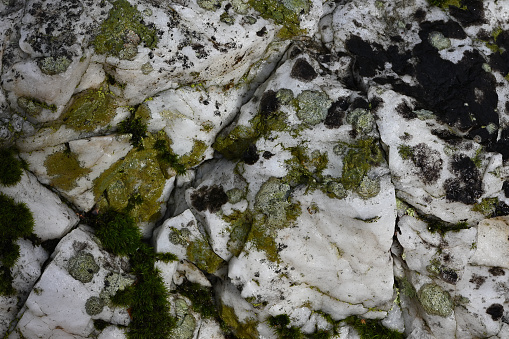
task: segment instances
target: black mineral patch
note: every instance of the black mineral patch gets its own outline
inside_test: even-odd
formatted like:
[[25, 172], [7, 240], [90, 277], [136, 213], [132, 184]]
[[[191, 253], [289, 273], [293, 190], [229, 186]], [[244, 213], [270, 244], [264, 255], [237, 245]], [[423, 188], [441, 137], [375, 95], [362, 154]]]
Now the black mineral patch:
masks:
[[503, 188], [504, 194], [506, 198], [509, 198], [509, 181], [505, 180], [503, 184]]
[[446, 129], [432, 129], [431, 131], [432, 135], [434, 135], [452, 145], [456, 145], [462, 142], [463, 140], [464, 139], [457, 135]]
[[275, 112], [279, 109], [280, 105], [280, 104], [275, 91], [271, 90], [270, 90], [266, 92], [265, 92], [262, 97], [260, 101], [260, 107], [259, 105], [260, 112], [262, 115], [266, 117]]
[[483, 4], [483, 0], [463, 0], [460, 2], [462, 9], [455, 6], [449, 6], [449, 13], [462, 24], [466, 26], [477, 25], [483, 24], [485, 21], [485, 17]]
[[443, 167], [443, 162], [438, 151], [432, 149], [424, 143], [421, 143], [413, 147], [413, 154], [412, 159], [415, 165], [419, 170], [419, 176], [425, 184], [431, 184], [437, 181], [440, 177], [441, 171]]
[[[344, 106], [348, 107], [348, 102], [345, 100], [340, 100], [338, 101], [333, 103], [329, 109], [326, 118], [324, 122], [325, 126], [330, 129], [337, 128], [338, 128], [343, 124], [343, 120], [345, 116], [345, 111]], [[346, 101], [346, 105], [344, 104]]]
[[509, 128], [506, 128], [501, 130], [500, 138], [496, 143], [489, 145], [488, 144], [487, 150], [490, 151], [494, 151], [500, 153], [503, 157], [504, 161], [509, 159]]
[[358, 71], [359, 75], [365, 77], [374, 77], [377, 70], [381, 70], [384, 69], [384, 65], [387, 60], [384, 53], [381, 45], [376, 43], [368, 43], [358, 36], [352, 35], [346, 42], [346, 47], [349, 52], [355, 56], [355, 67]]
[[504, 276], [505, 274], [505, 270], [500, 267], [491, 267], [488, 272], [494, 276]]
[[246, 164], [251, 165], [255, 164], [258, 161], [260, 157], [258, 153], [257, 152], [257, 148], [255, 144], [250, 144], [248, 148], [243, 155], [242, 159]]
[[200, 211], [208, 210], [212, 213], [218, 212], [222, 205], [228, 202], [228, 197], [221, 186], [214, 185], [212, 186], [204, 186], [197, 190], [191, 194], [191, 202], [193, 207]]
[[420, 8], [419, 9], [418, 8], [414, 14], [414, 18], [417, 20], [415, 21], [422, 22], [426, 17], [426, 11], [424, 9]]
[[290, 75], [291, 77], [299, 80], [304, 82], [308, 82], [314, 80], [318, 75], [312, 66], [303, 58], [298, 58], [293, 66]]
[[416, 118], [417, 116], [412, 110], [412, 109], [406, 102], [402, 102], [396, 106], [396, 110], [403, 118], [407, 119], [407, 120]]
[[456, 283], [458, 280], [458, 274], [453, 270], [449, 268], [445, 267], [441, 267], [439, 273], [440, 278], [444, 281], [451, 284], [456, 284]]
[[271, 157], [275, 155], [276, 154], [274, 154], [269, 151], [264, 151], [262, 155], [264, 159], [268, 159], [267, 160], [271, 158]]
[[475, 288], [474, 289], [478, 290], [485, 282], [487, 278], [488, 277], [478, 275], [474, 273], [469, 281], [471, 283], [475, 284]]
[[358, 97], [354, 99], [350, 106], [352, 110], [358, 108], [360, 108], [368, 110], [370, 107], [369, 102], [365, 99], [361, 97]]
[[504, 311], [504, 307], [500, 304], [496, 303], [491, 305], [487, 308], [486, 313], [490, 315], [494, 321], [498, 321], [503, 315]]
[[463, 154], [454, 154], [450, 168], [451, 172], [456, 175], [456, 178], [448, 178], [444, 184], [447, 200], [461, 202], [467, 204], [474, 204], [483, 192], [481, 175], [474, 163], [469, 157]]

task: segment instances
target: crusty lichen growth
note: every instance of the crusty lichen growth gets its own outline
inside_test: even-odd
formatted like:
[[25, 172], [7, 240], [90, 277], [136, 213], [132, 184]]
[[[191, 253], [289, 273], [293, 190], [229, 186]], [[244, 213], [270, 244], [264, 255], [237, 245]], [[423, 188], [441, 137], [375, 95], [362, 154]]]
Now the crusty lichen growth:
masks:
[[286, 39], [305, 34], [306, 30], [300, 28], [300, 16], [302, 12], [304, 14], [309, 12], [310, 4], [310, 0], [285, 0], [281, 1], [273, 0], [249, 0], [249, 4], [265, 19], [272, 19], [275, 23], [283, 26], [277, 35], [282, 39]]
[[42, 112], [43, 109], [47, 109], [54, 112], [57, 108], [54, 104], [52, 105], [45, 103], [33, 98], [23, 97], [19, 97], [17, 100], [17, 105], [29, 115], [31, 116], [35, 116]]
[[67, 269], [70, 275], [77, 280], [86, 283], [92, 281], [94, 274], [98, 273], [100, 268], [97, 264], [93, 255], [87, 252], [81, 251], [69, 259]]
[[230, 237], [227, 243], [227, 248], [234, 256], [238, 256], [241, 252], [251, 229], [251, 226], [253, 222], [253, 217], [251, 212], [248, 208], [245, 212], [241, 212], [238, 210], [234, 210], [232, 214], [222, 216], [222, 219], [230, 224]]
[[116, 113], [117, 104], [113, 95], [105, 85], [97, 89], [89, 89], [79, 93], [73, 97], [71, 104], [62, 115], [59, 122], [77, 131], [84, 132], [92, 132], [99, 128], [104, 128], [110, 124]]
[[299, 94], [295, 100], [296, 104], [297, 117], [307, 125], [315, 125], [325, 120], [328, 110], [331, 106], [333, 102], [329, 98], [325, 93], [320, 91], [305, 90]]
[[156, 47], [158, 41], [156, 28], [147, 26], [143, 22], [143, 16], [139, 11], [126, 0], [118, 0], [113, 3], [113, 8], [110, 10], [108, 18], [101, 24], [99, 33], [94, 39], [93, 44], [97, 53], [117, 56], [122, 59], [133, 59], [137, 53], [137, 47], [140, 42], [144, 42], [147, 47], [152, 48]]
[[482, 214], [486, 217], [489, 217], [495, 214], [497, 205], [499, 203], [498, 198], [494, 197], [496, 198], [486, 198], [481, 200], [481, 202], [477, 203], [472, 207], [472, 211], [474, 211], [478, 212]]
[[191, 168], [201, 163], [205, 158], [205, 152], [207, 151], [208, 147], [204, 141], [195, 139], [193, 141], [193, 147], [190, 152], [185, 154], [180, 157], [179, 162], [187, 168]]
[[446, 317], [452, 314], [454, 307], [450, 294], [439, 286], [435, 284], [424, 284], [420, 289], [418, 293], [418, 297], [421, 304], [425, 310], [429, 314], [436, 315]]
[[76, 187], [76, 181], [91, 172], [90, 169], [82, 167], [76, 154], [67, 149], [64, 150], [54, 153], [48, 156], [45, 161], [44, 164], [47, 170], [47, 174], [51, 177], [51, 184], [56, 187], [65, 191], [69, 191]]
[[38, 65], [42, 72], [49, 75], [54, 75], [65, 72], [68, 68], [72, 61], [65, 56], [61, 56], [57, 57], [50, 56], [42, 59], [38, 61]]
[[190, 261], [202, 270], [208, 273], [212, 273], [216, 272], [224, 261], [214, 252], [211, 250], [210, 246], [206, 240], [196, 239], [189, 243], [186, 250], [186, 254], [189, 261]]
[[255, 319], [249, 318], [244, 322], [239, 321], [234, 309], [232, 307], [222, 304], [219, 309], [219, 313], [221, 318], [229, 327], [233, 329], [234, 333], [238, 338], [245, 339], [255, 339], [259, 338], [257, 327], [258, 323]]
[[372, 167], [380, 165], [384, 159], [382, 152], [377, 140], [370, 138], [358, 140], [355, 144], [348, 145], [349, 149], [343, 160], [342, 183], [345, 189], [350, 190], [359, 188], [364, 178]]

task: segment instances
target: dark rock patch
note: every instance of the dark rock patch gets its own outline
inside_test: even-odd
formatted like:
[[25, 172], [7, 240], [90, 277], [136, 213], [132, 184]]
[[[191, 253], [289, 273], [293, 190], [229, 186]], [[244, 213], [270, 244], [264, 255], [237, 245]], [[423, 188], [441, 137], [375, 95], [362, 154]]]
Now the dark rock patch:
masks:
[[419, 169], [419, 175], [425, 184], [431, 184], [437, 181], [440, 177], [441, 171], [443, 167], [443, 162], [438, 151], [432, 149], [424, 143], [421, 143], [412, 148], [413, 152], [412, 160], [417, 168]]
[[[338, 128], [343, 124], [343, 120], [345, 116], [345, 109], [344, 107], [348, 108], [348, 102], [345, 100], [340, 100], [338, 101], [333, 103], [329, 109], [326, 118], [324, 122], [325, 126], [330, 129], [334, 128]], [[347, 103], [346, 105], [343, 103]]]
[[191, 194], [191, 202], [194, 208], [195, 208], [199, 211], [209, 210], [209, 212], [213, 213], [218, 212], [222, 205], [228, 202], [228, 197], [221, 186], [214, 185], [212, 186], [204, 186], [197, 190]]
[[474, 163], [469, 157], [463, 154], [454, 154], [450, 168], [451, 172], [455, 174], [458, 177], [447, 179], [444, 185], [447, 200], [461, 202], [467, 204], [474, 204], [483, 192], [481, 175]]
[[[485, 23], [485, 18], [483, 2], [482, 0], [463, 0], [459, 3], [461, 4], [462, 9], [454, 6], [449, 6], [449, 13], [462, 24], [466, 26], [479, 25]], [[462, 8], [467, 7], [463, 10]]]
[[274, 154], [269, 151], [264, 151], [262, 155], [264, 159], [268, 159], [267, 160], [271, 158], [271, 157], [275, 155], [276, 154]]
[[480, 276], [474, 273], [469, 281], [469, 282], [475, 284], [475, 288], [474, 289], [478, 290], [485, 282], [487, 277], [483, 276]]
[[503, 268], [499, 267], [491, 267], [488, 272], [494, 276], [504, 276], [505, 274], [505, 272]]
[[259, 159], [259, 154], [257, 153], [257, 149], [256, 144], [250, 144], [248, 148], [245, 152], [242, 157], [242, 159], [246, 164], [251, 165], [255, 164]]
[[275, 112], [279, 109], [280, 105], [280, 104], [275, 91], [271, 90], [270, 90], [266, 92], [265, 92], [262, 97], [260, 101], [259, 109], [261, 114], [266, 117]]
[[496, 303], [491, 305], [487, 308], [486, 313], [490, 315], [494, 321], [498, 321], [501, 317], [502, 318], [504, 311], [504, 307], [500, 304]]
[[406, 102], [402, 102], [396, 106], [396, 110], [403, 118], [407, 119], [407, 120], [416, 118], [417, 116], [412, 110]]
[[318, 75], [312, 66], [303, 58], [298, 58], [293, 66], [290, 75], [291, 77], [299, 80], [304, 82], [308, 82], [314, 80]]

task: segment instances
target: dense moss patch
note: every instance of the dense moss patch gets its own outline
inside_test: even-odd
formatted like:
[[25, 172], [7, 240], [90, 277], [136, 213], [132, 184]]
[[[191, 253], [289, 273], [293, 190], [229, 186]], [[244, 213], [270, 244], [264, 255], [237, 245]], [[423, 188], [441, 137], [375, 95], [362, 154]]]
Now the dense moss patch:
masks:
[[381, 325], [380, 321], [372, 319], [362, 319], [354, 316], [351, 316], [345, 319], [345, 321], [348, 325], [352, 326], [358, 333], [361, 339], [401, 339], [405, 338], [404, 334], [394, 330], [385, 327]]
[[7, 186], [15, 185], [20, 180], [23, 173], [23, 169], [27, 165], [16, 157], [13, 149], [0, 148], [0, 184]]
[[119, 133], [127, 133], [132, 135], [130, 140], [131, 144], [135, 147], [142, 147], [143, 145], [142, 141], [147, 135], [147, 125], [143, 122], [141, 117], [130, 117], [125, 120], [119, 123]]
[[273, 19], [275, 23], [283, 26], [279, 33], [280, 37], [285, 39], [304, 34], [305, 30], [301, 29], [299, 16], [308, 12], [309, 10], [309, 1], [305, 0], [290, 1], [286, 0], [285, 1], [267, 0], [249, 0], [249, 4], [265, 19]]
[[137, 53], [137, 45], [142, 41], [147, 47], [152, 48], [156, 47], [158, 41], [156, 29], [145, 24], [141, 13], [126, 0], [118, 0], [113, 3], [113, 8], [110, 10], [108, 18], [101, 24], [99, 33], [94, 39], [93, 44], [98, 54], [106, 54], [120, 57], [122, 59], [132, 59]]
[[156, 260], [176, 260], [175, 255], [162, 255], [155, 253], [152, 247], [143, 242], [140, 234], [137, 228], [135, 220], [126, 213], [111, 210], [93, 219], [91, 223], [97, 231], [96, 233], [102, 244], [114, 254], [119, 255], [127, 255], [130, 260], [132, 271], [136, 276], [136, 283], [118, 292], [111, 299], [114, 304], [129, 307], [131, 318], [127, 334], [127, 338], [158, 338], [165, 339], [171, 337], [171, 332], [175, 325], [175, 320], [170, 313], [170, 306], [167, 298], [169, 294], [164, 284], [159, 271], [154, 266]]
[[0, 192], [0, 263], [0, 295], [10, 295], [15, 293], [12, 283], [13, 278], [10, 270], [15, 264], [20, 255], [19, 250], [19, 245], [17, 245], [16, 240], [23, 237], [28, 237], [33, 233], [34, 221], [32, 214], [25, 204], [21, 203], [16, 203], [13, 199]]

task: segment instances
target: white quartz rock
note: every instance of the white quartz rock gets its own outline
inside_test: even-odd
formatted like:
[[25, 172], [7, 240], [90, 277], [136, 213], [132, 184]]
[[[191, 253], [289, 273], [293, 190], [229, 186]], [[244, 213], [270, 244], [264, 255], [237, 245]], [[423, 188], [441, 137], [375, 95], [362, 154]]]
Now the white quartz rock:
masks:
[[35, 176], [29, 172], [24, 172], [19, 183], [13, 186], [0, 186], [0, 192], [12, 197], [15, 201], [25, 203], [32, 213], [34, 218], [34, 232], [41, 240], [45, 240], [59, 238], [66, 234], [69, 230], [77, 224], [79, 220], [78, 216], [68, 207], [63, 203], [57, 195], [40, 184]]
[[[32, 290], [20, 314], [20, 319], [15, 330], [25, 337], [31, 338], [40, 337], [50, 337], [64, 332], [68, 337], [79, 338], [87, 338], [94, 330], [92, 319], [101, 319], [113, 324], [124, 325], [129, 324], [129, 316], [125, 309], [109, 307], [108, 297], [112, 295], [119, 289], [133, 283], [134, 279], [128, 275], [125, 270], [129, 267], [126, 258], [116, 257], [101, 249], [97, 243], [90, 227], [82, 225], [63, 238], [57, 246], [52, 256], [52, 261], [45, 269], [41, 277]], [[116, 276], [113, 283], [109, 280]]]
[[506, 216], [489, 219], [485, 219], [478, 224], [477, 249], [470, 262], [474, 265], [493, 266], [503, 267], [504, 268], [509, 269], [509, 217]]

